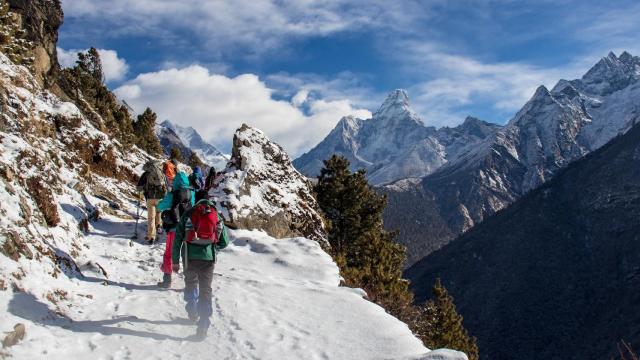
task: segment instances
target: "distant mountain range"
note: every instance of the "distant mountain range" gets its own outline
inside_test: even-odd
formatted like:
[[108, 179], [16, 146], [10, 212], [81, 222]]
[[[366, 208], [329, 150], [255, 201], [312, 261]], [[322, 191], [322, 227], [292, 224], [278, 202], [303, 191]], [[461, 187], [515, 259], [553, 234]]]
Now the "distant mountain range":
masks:
[[389, 196], [389, 204], [384, 215], [387, 228], [400, 230], [400, 242], [408, 247], [409, 265], [432, 252], [528, 192], [552, 178], [557, 171], [573, 161], [598, 148], [617, 135], [629, 129], [640, 117], [640, 59], [625, 52], [618, 57], [612, 53], [603, 58], [579, 80], [560, 80], [551, 91], [541, 85], [532, 97], [505, 127], [468, 117], [459, 127], [438, 129], [426, 127], [411, 108], [406, 93], [401, 90], [393, 91], [370, 120], [343, 118], [327, 137], [313, 149], [296, 160], [293, 164], [308, 177], [316, 175], [324, 159], [335, 153], [344, 155], [351, 161], [353, 169], [364, 168], [368, 170], [369, 180]]
[[185, 159], [190, 158], [192, 153], [196, 153], [201, 160], [206, 164], [214, 167], [219, 170], [224, 169], [229, 157], [225, 155], [214, 146], [204, 141], [197, 131], [191, 127], [184, 127], [174, 124], [167, 120], [156, 126], [156, 133], [166, 154], [170, 153], [171, 149], [175, 147], [179, 149]]
[[619, 359], [616, 346], [623, 339], [637, 350], [640, 346], [640, 123], [627, 133], [558, 172], [554, 178], [472, 229], [459, 238], [415, 264], [406, 272], [419, 302], [426, 299], [436, 278], [440, 277], [452, 295], [469, 331], [478, 337], [482, 359]]
[[323, 141], [310, 151], [294, 161], [294, 165], [304, 174], [310, 177], [317, 176], [322, 166], [322, 162], [336, 152], [349, 159], [353, 170], [364, 168], [368, 170], [368, 178], [371, 183], [378, 185], [400, 179], [422, 177], [430, 174], [445, 164], [456, 160], [471, 151], [479, 144], [499, 130], [501, 126], [489, 123], [470, 117], [460, 126], [453, 128], [446, 127], [439, 129], [425, 126], [410, 105], [407, 93], [403, 90], [394, 90], [370, 120], [363, 120], [352, 117], [344, 117]]

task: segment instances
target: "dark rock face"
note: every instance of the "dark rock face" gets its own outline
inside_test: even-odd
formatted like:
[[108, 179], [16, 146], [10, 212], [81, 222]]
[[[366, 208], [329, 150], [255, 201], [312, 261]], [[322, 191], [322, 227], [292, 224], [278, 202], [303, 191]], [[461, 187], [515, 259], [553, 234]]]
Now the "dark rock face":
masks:
[[616, 343], [623, 339], [636, 349], [640, 347], [640, 221], [640, 126], [636, 125], [629, 132], [560, 171], [555, 178], [472, 229], [459, 238], [415, 264], [406, 272], [419, 301], [425, 300], [436, 277], [440, 277], [454, 298], [470, 332], [478, 338], [482, 357], [488, 359], [605, 359], [617, 357]]
[[58, 72], [60, 68], [57, 57], [56, 46], [58, 35], [58, 29], [62, 24], [64, 18], [60, 0], [9, 0], [10, 9], [19, 14], [22, 28], [26, 30], [27, 39], [35, 45], [33, 56], [35, 59], [34, 65], [37, 79], [47, 86], [51, 86], [55, 81]]

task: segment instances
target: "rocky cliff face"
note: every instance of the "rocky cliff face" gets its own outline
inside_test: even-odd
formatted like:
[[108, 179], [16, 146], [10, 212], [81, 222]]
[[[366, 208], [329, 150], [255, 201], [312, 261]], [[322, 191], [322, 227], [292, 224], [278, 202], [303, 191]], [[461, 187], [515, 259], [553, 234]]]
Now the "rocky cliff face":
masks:
[[11, 11], [15, 13], [21, 26], [26, 32], [26, 38], [33, 44], [34, 70], [35, 77], [39, 82], [47, 87], [52, 87], [56, 80], [57, 73], [60, 67], [58, 62], [56, 50], [56, 45], [58, 37], [58, 30], [64, 20], [61, 4], [59, 0], [8, 0]]
[[322, 245], [326, 245], [326, 235], [318, 206], [311, 192], [311, 187], [307, 179], [293, 168], [288, 154], [278, 145], [270, 140], [258, 129], [244, 125], [234, 134], [232, 156], [228, 166], [219, 180], [216, 188], [211, 194], [221, 205], [225, 219], [238, 228], [263, 230], [275, 238], [302, 236], [319, 241]]
[[59, 275], [64, 271], [70, 278], [79, 274], [78, 266], [105, 260], [92, 258], [85, 250], [84, 233], [92, 227], [91, 222], [105, 213], [128, 219], [135, 215], [134, 184], [140, 167], [149, 156], [136, 148], [128, 148], [125, 153], [120, 145], [94, 126], [73, 103], [65, 102], [48, 90], [24, 67], [15, 65], [4, 54], [0, 54], [0, 200], [0, 291], [11, 288], [16, 292], [31, 292], [46, 301], [55, 288], [69, 283], [68, 277]]
[[[640, 119], [640, 65], [640, 59], [625, 53], [618, 58], [611, 54], [597, 64], [580, 80], [568, 81], [562, 80], [550, 91], [543, 87], [539, 88], [531, 99], [502, 130], [418, 182], [410, 191], [424, 195], [412, 201], [402, 194], [408, 187], [385, 186], [384, 190], [389, 196], [389, 207], [385, 214], [385, 223], [388, 227], [401, 229], [400, 241], [409, 248], [409, 257], [414, 261], [427, 255], [423, 249], [436, 249], [508, 205], [521, 196], [552, 178], [561, 169], [573, 161], [598, 148], [615, 136], [624, 132]], [[436, 234], [427, 227], [416, 228], [414, 224], [441, 224]], [[397, 208], [412, 209], [399, 214], [392, 211]]]
[[623, 338], [637, 349], [640, 345], [637, 335], [640, 331], [640, 319], [638, 315], [640, 276], [640, 246], [638, 218], [640, 213], [640, 125], [636, 125], [629, 132], [558, 172], [554, 178], [454, 241], [415, 264], [406, 272], [419, 301], [426, 299], [436, 277], [440, 277], [452, 295], [469, 331], [478, 337], [481, 357], [491, 359], [536, 359], [547, 358], [604, 359], [618, 356], [616, 345]]
[[314, 148], [294, 161], [294, 165], [307, 176], [317, 176], [322, 166], [322, 162], [335, 153], [345, 156], [350, 162], [352, 170], [367, 169], [368, 179], [373, 184], [382, 184], [405, 178], [422, 177], [432, 173], [439, 168], [463, 155], [497, 131], [501, 127], [472, 118], [467, 119], [464, 124], [454, 128], [444, 128], [438, 129], [426, 126], [411, 107], [407, 93], [403, 90], [396, 90], [390, 94], [370, 120], [364, 120], [347, 117], [343, 118], [325, 139]]

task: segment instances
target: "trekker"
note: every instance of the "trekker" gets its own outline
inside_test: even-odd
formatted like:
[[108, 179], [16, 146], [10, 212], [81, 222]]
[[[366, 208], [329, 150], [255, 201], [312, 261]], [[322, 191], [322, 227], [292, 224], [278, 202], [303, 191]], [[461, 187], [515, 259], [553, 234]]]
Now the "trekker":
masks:
[[148, 214], [147, 219], [147, 232], [145, 239], [150, 246], [156, 240], [157, 232], [161, 225], [161, 217], [160, 212], [156, 211], [156, 207], [161, 199], [165, 196], [167, 189], [164, 175], [158, 165], [153, 160], [149, 160], [143, 167], [144, 172], [141, 176], [137, 185], [138, 191], [143, 192], [146, 202], [147, 210]]
[[228, 237], [222, 216], [217, 211], [214, 202], [208, 199], [202, 199], [183, 215], [177, 228], [172, 254], [173, 270], [178, 273], [180, 266], [180, 256], [183, 260], [185, 287], [184, 291], [185, 309], [190, 320], [197, 324], [197, 330], [195, 336], [195, 340], [204, 340], [211, 322], [210, 318], [212, 314], [212, 283], [217, 251], [224, 248], [228, 245]]
[[161, 268], [164, 274], [162, 281], [158, 283], [158, 287], [167, 288], [171, 287], [172, 262], [172, 247], [175, 235], [176, 228], [183, 214], [193, 206], [195, 202], [195, 196], [193, 191], [189, 186], [187, 175], [183, 172], [178, 172], [173, 180], [173, 190], [162, 199], [158, 205], [158, 210], [162, 212], [162, 218], [163, 226], [167, 233], [165, 251]]
[[202, 171], [199, 166], [195, 166], [191, 175], [189, 175], [189, 182], [190, 186], [194, 189], [195, 193], [196, 201], [197, 202], [202, 199], [206, 198], [206, 193], [204, 190], [204, 181]]
[[213, 166], [209, 169], [209, 172], [206, 178], [205, 185], [205, 190], [208, 192], [213, 188], [215, 187], [215, 182], [217, 178], [218, 174]]
[[167, 184], [168, 188], [172, 188], [172, 184], [174, 177], [175, 177], [178, 170], [177, 167], [177, 162], [175, 159], [171, 159], [166, 161], [163, 163], [163, 172], [166, 177]]

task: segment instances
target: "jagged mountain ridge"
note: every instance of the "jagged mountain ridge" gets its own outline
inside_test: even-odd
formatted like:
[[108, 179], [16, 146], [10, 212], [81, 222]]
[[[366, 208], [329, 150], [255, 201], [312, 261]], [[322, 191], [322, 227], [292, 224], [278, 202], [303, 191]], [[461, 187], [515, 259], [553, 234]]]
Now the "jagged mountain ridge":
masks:
[[185, 148], [188, 148], [190, 152], [196, 153], [201, 160], [205, 163], [213, 166], [217, 169], [223, 169], [226, 165], [228, 158], [219, 150], [215, 146], [204, 141], [199, 133], [193, 127], [184, 127], [165, 120], [157, 127], [161, 128], [157, 132], [160, 138], [160, 131], [164, 135], [167, 143], [177, 143], [172, 138], [174, 134], [177, 137]]
[[489, 123], [470, 117], [462, 124], [456, 127], [438, 129], [426, 126], [410, 106], [407, 93], [403, 90], [395, 90], [387, 98], [370, 120], [357, 119], [353, 117], [344, 117], [321, 143], [294, 161], [294, 165], [304, 174], [310, 177], [317, 176], [322, 166], [322, 161], [336, 153], [344, 156], [351, 161], [351, 170], [367, 169], [369, 181], [374, 184], [382, 184], [403, 178], [422, 177], [433, 172], [445, 164], [463, 156], [475, 146], [500, 129], [499, 125]]
[[[389, 197], [389, 206], [385, 214], [385, 224], [390, 228], [397, 228], [401, 230], [400, 242], [409, 248], [409, 265], [485, 219], [523, 195], [552, 178], [557, 171], [573, 161], [598, 148], [616, 135], [623, 133], [640, 118], [640, 73], [639, 69], [640, 59], [625, 52], [619, 58], [612, 54], [601, 60], [579, 80], [568, 81], [562, 80], [550, 91], [541, 85], [533, 96], [508, 124], [489, 139], [455, 161], [449, 163], [419, 181], [403, 182], [386, 186], [382, 189]], [[419, 196], [406, 197], [407, 191]]]
[[406, 272], [419, 302], [429, 296], [429, 290], [436, 277], [440, 277], [453, 296], [470, 332], [478, 337], [482, 357], [493, 359], [530, 359], [551, 358], [604, 359], [618, 356], [616, 345], [623, 339], [637, 349], [640, 318], [637, 311], [640, 298], [636, 290], [640, 284], [640, 227], [637, 220], [640, 213], [640, 123], [628, 132], [558, 172], [554, 178], [447, 245], [415, 264]]

